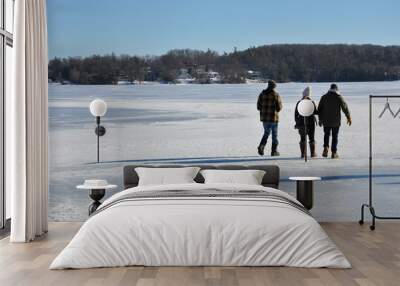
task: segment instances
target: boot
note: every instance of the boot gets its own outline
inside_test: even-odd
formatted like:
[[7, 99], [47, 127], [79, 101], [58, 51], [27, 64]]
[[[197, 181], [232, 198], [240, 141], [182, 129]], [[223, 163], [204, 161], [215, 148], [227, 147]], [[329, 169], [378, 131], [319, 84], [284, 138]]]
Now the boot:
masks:
[[312, 158], [316, 158], [317, 156], [315, 148], [315, 142], [311, 142], [309, 143], [310, 151], [310, 155]]
[[277, 149], [278, 145], [276, 144], [272, 144], [271, 155], [272, 156], [280, 156], [280, 154]]
[[260, 144], [257, 149], [258, 149], [258, 153], [261, 157], [262, 156], [264, 155], [264, 151], [265, 145], [262, 145]]
[[305, 142], [301, 142], [299, 143], [301, 154], [301, 158], [304, 158], [305, 156], [305, 151], [304, 153], [305, 146]]
[[332, 153], [331, 158], [334, 159], [339, 159], [339, 156], [337, 152], [333, 152], [332, 150]]
[[328, 158], [328, 154], [329, 150], [328, 147], [324, 147], [323, 151], [322, 156], [326, 158], [327, 156]]

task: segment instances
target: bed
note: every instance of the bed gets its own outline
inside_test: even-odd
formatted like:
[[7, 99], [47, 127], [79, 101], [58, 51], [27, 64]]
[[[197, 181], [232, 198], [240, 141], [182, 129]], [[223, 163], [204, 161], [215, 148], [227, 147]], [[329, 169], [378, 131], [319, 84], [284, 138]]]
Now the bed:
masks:
[[194, 179], [196, 183], [143, 186], [137, 186], [140, 180], [135, 168], [143, 166], [125, 166], [124, 171], [124, 190], [107, 199], [99, 208], [84, 224], [72, 240], [50, 265], [50, 269], [110, 267], [141, 265], [148, 266], [272, 266], [350, 268], [349, 262], [307, 210], [292, 196], [279, 190], [279, 167], [267, 165], [247, 166], [203, 166], [202, 169], [237, 170], [265, 170], [260, 185], [204, 183], [204, 177], [199, 173]]

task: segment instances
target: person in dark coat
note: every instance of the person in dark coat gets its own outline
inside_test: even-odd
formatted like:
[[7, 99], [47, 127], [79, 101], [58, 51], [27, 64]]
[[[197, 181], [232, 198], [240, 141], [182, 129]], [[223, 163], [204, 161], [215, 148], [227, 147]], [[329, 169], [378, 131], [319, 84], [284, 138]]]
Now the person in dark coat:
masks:
[[276, 84], [273, 80], [269, 80], [267, 89], [262, 91], [258, 98], [257, 104], [257, 108], [260, 113], [260, 121], [262, 122], [264, 130], [264, 134], [258, 147], [258, 154], [263, 157], [264, 153], [264, 149], [268, 139], [271, 132], [272, 134], [272, 143], [271, 156], [279, 156], [280, 154], [277, 148], [279, 143], [278, 140], [278, 131], [279, 113], [282, 108], [282, 104], [280, 96], [275, 90]]
[[332, 84], [329, 91], [321, 97], [318, 107], [319, 125], [324, 127], [324, 148], [322, 156], [327, 157], [328, 156], [330, 136], [332, 135], [331, 153], [332, 152], [331, 158], [335, 159], [340, 157], [337, 152], [338, 138], [339, 131], [341, 124], [341, 111], [344, 113], [347, 119], [347, 123], [350, 127], [352, 121], [348, 107], [344, 99], [339, 92], [338, 86], [336, 84]]
[[[311, 158], [317, 157], [315, 146], [315, 132], [316, 120], [315, 116], [317, 113], [317, 108], [315, 102], [311, 98], [311, 87], [307, 86], [303, 92], [302, 100], [298, 101], [296, 105], [295, 112], [295, 124], [296, 122], [295, 128], [298, 129], [300, 137], [300, 142], [301, 158], [304, 158], [305, 154], [306, 142], [308, 135]], [[303, 100], [311, 100], [314, 105], [314, 113], [310, 116], [306, 117], [306, 123], [304, 120], [304, 117], [299, 114], [298, 109], [299, 103]], [[305, 123], [307, 124], [305, 128]]]

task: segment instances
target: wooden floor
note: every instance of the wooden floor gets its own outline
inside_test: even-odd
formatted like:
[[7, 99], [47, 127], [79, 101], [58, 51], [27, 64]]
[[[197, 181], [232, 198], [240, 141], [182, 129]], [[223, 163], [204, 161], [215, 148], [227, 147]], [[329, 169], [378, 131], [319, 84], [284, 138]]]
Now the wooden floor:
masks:
[[326, 223], [322, 224], [324, 228], [351, 262], [354, 268], [348, 270], [330, 269], [309, 269], [278, 267], [134, 267], [91, 269], [85, 270], [48, 270], [49, 264], [68, 242], [80, 227], [81, 223], [51, 223], [48, 235], [32, 243], [26, 244], [10, 244], [7, 238], [0, 241], [0, 286], [35, 285], [53, 285], [57, 286], [66, 285], [70, 286], [79, 285], [138, 285], [142, 286], [165, 285], [169, 286], [190, 285], [253, 285], [257, 286], [266, 285], [382, 285], [387, 286], [400, 284], [400, 224], [392, 222], [380, 222], [375, 232], [371, 232], [366, 225], [360, 226], [356, 223]]

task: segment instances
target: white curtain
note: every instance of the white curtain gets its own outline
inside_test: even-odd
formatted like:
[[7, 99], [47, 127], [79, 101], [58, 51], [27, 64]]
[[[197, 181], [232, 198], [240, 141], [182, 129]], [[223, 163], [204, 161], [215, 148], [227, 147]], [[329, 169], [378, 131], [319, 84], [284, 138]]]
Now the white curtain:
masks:
[[11, 233], [10, 242], [28, 242], [48, 231], [48, 224], [47, 216], [48, 208], [48, 77], [47, 72], [48, 66], [47, 43], [46, 0], [16, 0], [15, 4], [14, 57], [15, 62], [13, 76], [13, 88], [14, 92], [10, 98], [9, 109], [6, 115], [7, 127], [6, 136], [10, 136], [6, 148], [7, 153], [6, 164], [8, 171], [6, 175], [11, 189]]

